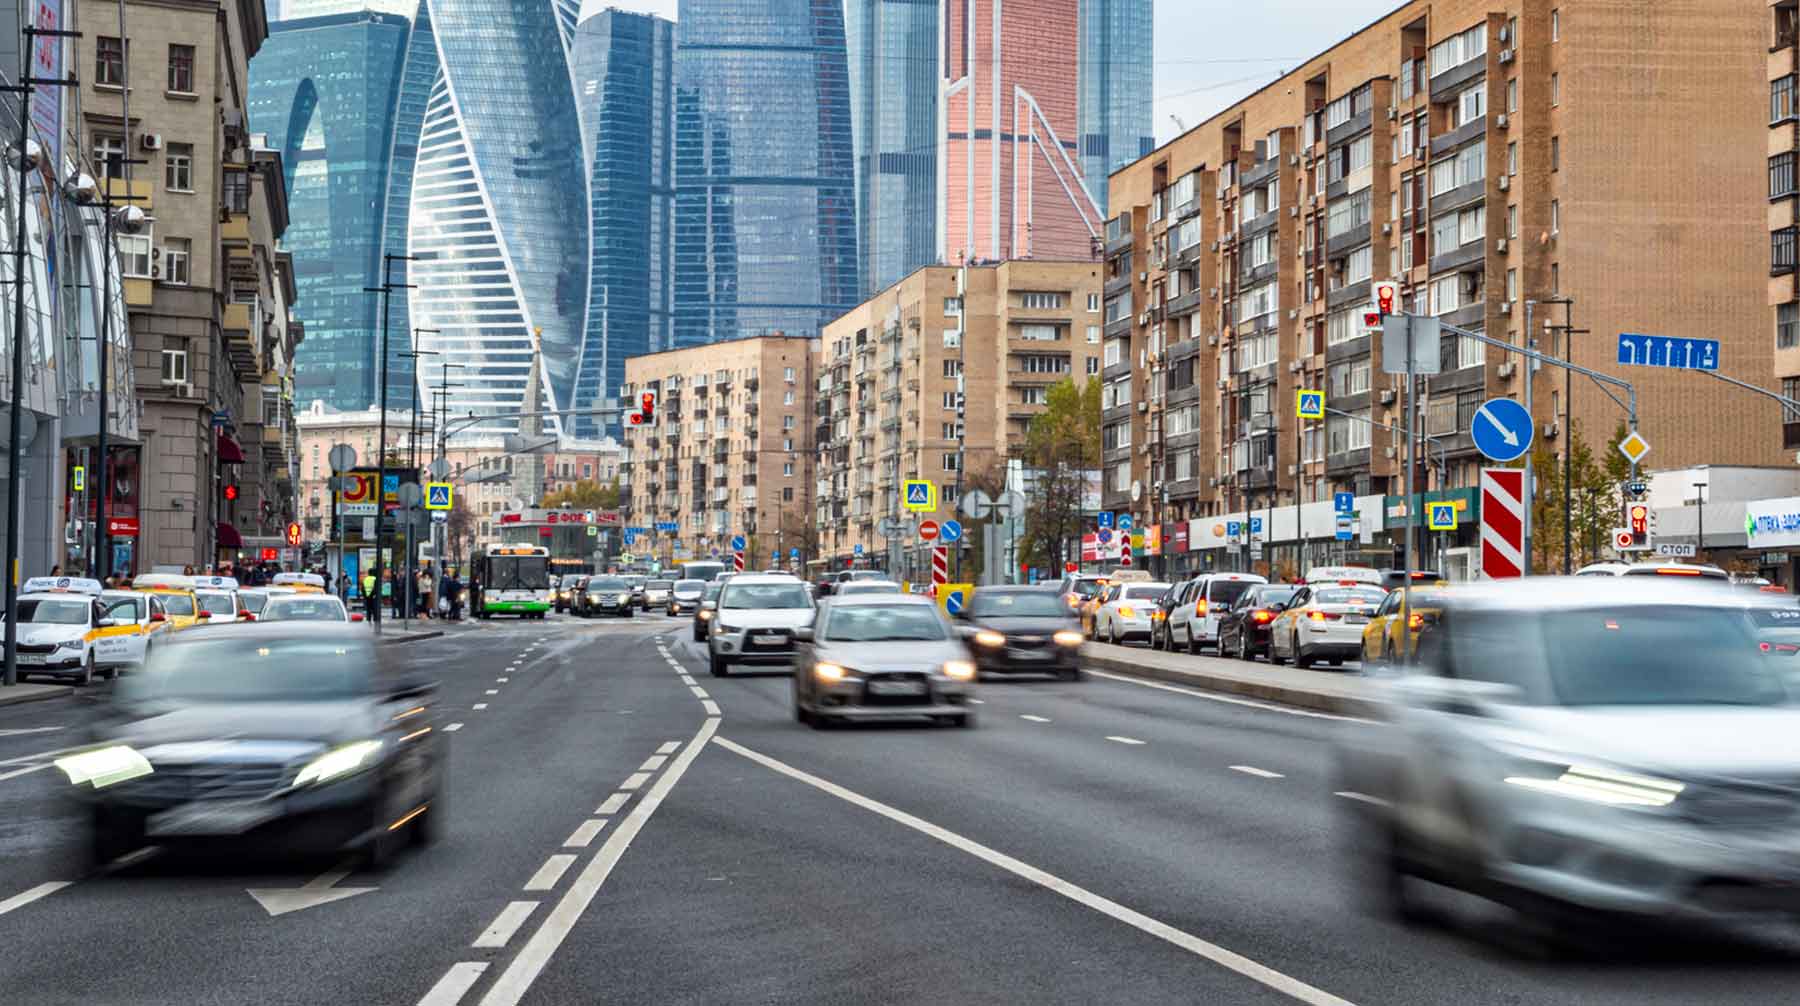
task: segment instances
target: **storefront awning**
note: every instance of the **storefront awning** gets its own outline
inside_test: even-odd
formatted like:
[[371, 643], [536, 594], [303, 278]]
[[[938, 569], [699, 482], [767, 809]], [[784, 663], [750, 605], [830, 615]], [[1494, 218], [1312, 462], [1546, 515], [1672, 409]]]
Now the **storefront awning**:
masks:
[[239, 549], [243, 547], [243, 540], [237, 529], [231, 524], [227, 522], [218, 522], [217, 527], [217, 544], [220, 549]]
[[217, 443], [217, 449], [220, 462], [228, 464], [241, 464], [246, 461], [241, 447], [233, 437], [222, 431], [218, 434]]

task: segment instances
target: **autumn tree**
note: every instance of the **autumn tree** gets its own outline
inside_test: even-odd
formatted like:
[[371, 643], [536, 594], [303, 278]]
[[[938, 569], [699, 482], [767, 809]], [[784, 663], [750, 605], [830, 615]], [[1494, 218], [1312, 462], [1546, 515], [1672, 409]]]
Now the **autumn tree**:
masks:
[[[1569, 566], [1571, 570], [1604, 558], [1610, 546], [1610, 531], [1622, 522], [1622, 485], [1629, 478], [1630, 464], [1616, 448], [1628, 433], [1621, 423], [1598, 456], [1582, 437], [1578, 425], [1571, 424], [1564, 446], [1569, 453], [1566, 493], [1564, 461], [1552, 448], [1541, 446], [1533, 453], [1534, 484], [1532, 496], [1532, 561], [1534, 573], [1562, 572], [1565, 525], [1570, 532]], [[1569, 516], [1565, 524], [1565, 500]]]
[[1089, 484], [1089, 472], [1100, 467], [1100, 381], [1088, 377], [1080, 387], [1067, 378], [1047, 389], [1045, 411], [1031, 420], [1019, 456], [1033, 471], [1021, 553], [1053, 570], [1059, 570], [1074, 541], [1076, 555], [1085, 521], [1084, 503]]
[[605, 485], [591, 479], [583, 479], [554, 492], [546, 494], [542, 501], [542, 507], [549, 509], [567, 508], [577, 510], [613, 510], [619, 505], [620, 491], [616, 480]]

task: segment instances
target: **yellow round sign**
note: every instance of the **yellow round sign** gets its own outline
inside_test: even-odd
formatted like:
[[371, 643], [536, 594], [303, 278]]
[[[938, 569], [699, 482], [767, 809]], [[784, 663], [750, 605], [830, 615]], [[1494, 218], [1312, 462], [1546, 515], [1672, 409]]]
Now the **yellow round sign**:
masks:
[[1218, 523], [1213, 526], [1212, 532], [1215, 537], [1224, 537], [1226, 532], [1226, 525], [1222, 523]]

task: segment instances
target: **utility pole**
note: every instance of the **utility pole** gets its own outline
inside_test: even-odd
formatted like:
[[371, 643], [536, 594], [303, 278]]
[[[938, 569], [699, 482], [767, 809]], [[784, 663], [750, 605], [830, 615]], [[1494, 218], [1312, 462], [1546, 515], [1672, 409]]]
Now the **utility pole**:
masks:
[[[385, 583], [386, 566], [381, 531], [382, 523], [385, 518], [385, 490], [387, 433], [389, 337], [391, 294], [396, 289], [412, 289], [412, 284], [395, 284], [390, 276], [393, 261], [413, 261], [412, 255], [383, 254], [382, 286], [364, 288], [365, 293], [379, 293], [382, 297], [382, 315], [380, 357], [378, 365], [379, 395], [379, 415], [377, 449], [377, 479], [374, 491], [376, 506], [376, 522], [374, 630], [379, 633], [383, 622], [381, 596]], [[395, 597], [401, 597], [400, 591], [396, 590]]]
[[1701, 482], [1696, 482], [1691, 485], [1697, 492], [1697, 516], [1698, 526], [1696, 538], [1695, 559], [1697, 563], [1703, 561], [1704, 546], [1704, 512], [1706, 492], [1709, 483]]

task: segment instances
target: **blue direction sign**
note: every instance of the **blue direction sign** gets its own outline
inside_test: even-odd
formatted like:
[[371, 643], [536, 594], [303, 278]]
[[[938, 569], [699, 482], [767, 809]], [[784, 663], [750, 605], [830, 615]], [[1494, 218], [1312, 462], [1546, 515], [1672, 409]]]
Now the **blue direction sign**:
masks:
[[1128, 531], [1132, 529], [1134, 525], [1133, 519], [1130, 514], [1122, 513], [1116, 517], [1115, 525], [1119, 531]]
[[1720, 362], [1720, 344], [1718, 340], [1660, 336], [1622, 332], [1618, 337], [1617, 363], [1624, 365], [1646, 366], [1671, 369], [1690, 369], [1718, 371]]
[[1349, 514], [1355, 511], [1355, 495], [1350, 492], [1336, 492], [1334, 496], [1334, 512], [1341, 514]]
[[[800, 557], [800, 550], [796, 547], [790, 549], [790, 558], [797, 559]], [[859, 544], [855, 546], [856, 553], [860, 554], [863, 547]]]
[[1481, 405], [1471, 422], [1475, 444], [1482, 454], [1497, 462], [1510, 462], [1524, 455], [1530, 449], [1534, 434], [1533, 424], [1530, 415], [1522, 405], [1512, 399], [1496, 398]]
[[1114, 525], [1114, 517], [1112, 512], [1108, 511], [1102, 511], [1096, 514], [1097, 527], [1103, 529], [1111, 529]]
[[734, 535], [730, 543], [733, 551], [743, 551], [746, 547], [747, 543], [746, 538], [742, 535]]
[[674, 533], [678, 531], [679, 527], [678, 522], [668, 521], [656, 522], [655, 526], [656, 532], [667, 533]]
[[939, 540], [946, 543], [952, 543], [962, 539], [963, 529], [959, 521], [953, 520], [946, 520], [940, 524]]
[[944, 602], [947, 613], [951, 615], [959, 615], [967, 601], [968, 596], [964, 588], [956, 587], [945, 591]]
[[622, 536], [623, 545], [628, 548], [635, 545], [636, 535], [632, 529], [623, 529]]

